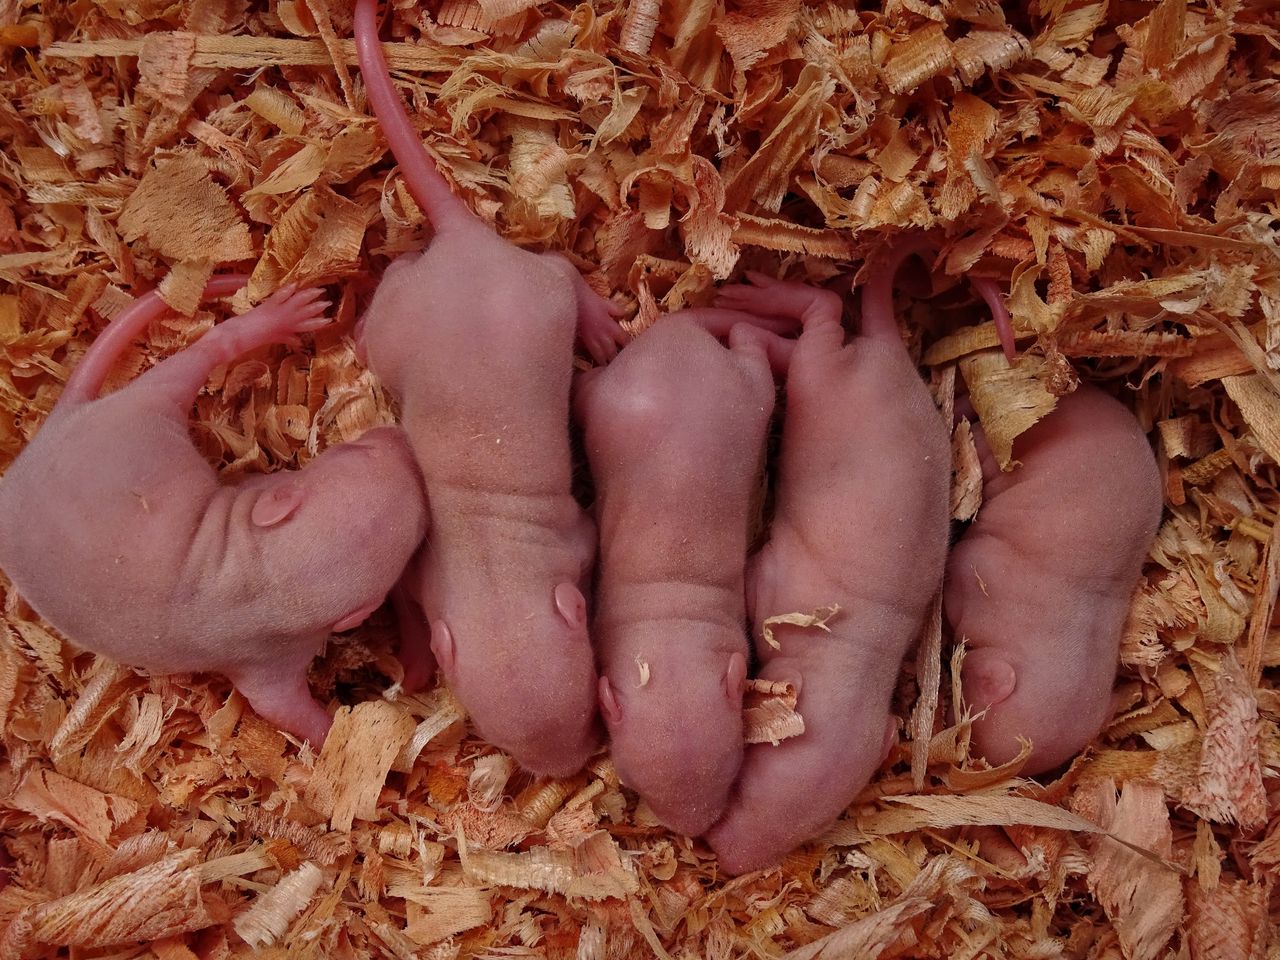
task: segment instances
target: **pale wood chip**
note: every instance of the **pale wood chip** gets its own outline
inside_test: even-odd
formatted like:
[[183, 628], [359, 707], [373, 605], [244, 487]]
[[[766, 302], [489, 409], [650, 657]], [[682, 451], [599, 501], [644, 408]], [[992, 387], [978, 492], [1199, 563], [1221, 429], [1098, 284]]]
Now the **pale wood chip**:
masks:
[[313, 899], [324, 880], [323, 872], [313, 863], [306, 862], [257, 898], [248, 910], [236, 917], [233, 925], [236, 932], [250, 947], [257, 948], [271, 945], [283, 937], [290, 924]]
[[150, 245], [164, 255], [176, 260], [231, 262], [253, 257], [254, 249], [248, 228], [222, 188], [213, 182], [206, 163], [193, 153], [187, 152], [159, 162], [146, 173], [124, 205], [119, 220], [120, 233], [128, 242], [145, 237]]
[[557, 848], [537, 847], [522, 853], [504, 853], [461, 847], [459, 851], [465, 877], [480, 884], [539, 890], [591, 901], [633, 895], [639, 887], [632, 861], [623, 857], [617, 845], [606, 831], [598, 831], [581, 839], [570, 847]]
[[394, 760], [413, 734], [416, 727], [411, 716], [402, 708], [384, 701], [374, 700], [339, 710], [323, 747], [306, 794], [307, 803], [330, 819], [332, 830], [350, 831], [355, 820], [371, 820], [377, 817], [376, 804], [380, 791]]
[[400, 894], [408, 900], [406, 911], [407, 923], [405, 934], [420, 946], [430, 946], [455, 935], [490, 923], [493, 916], [490, 893], [487, 889], [471, 887], [425, 887], [418, 890], [406, 890], [400, 887]]
[[1045, 372], [1045, 361], [1033, 356], [1022, 356], [1012, 367], [998, 351], [987, 351], [966, 356], [959, 361], [971, 401], [979, 417], [986, 441], [1002, 470], [1008, 470], [1017, 464], [1013, 457], [1013, 447], [1015, 439], [1056, 407], [1056, 398], [1045, 387], [1040, 378]]
[[[1093, 865], [1087, 876], [1089, 885], [1115, 926], [1126, 957], [1136, 960], [1151, 960], [1161, 954], [1177, 926], [1183, 913], [1182, 883], [1176, 872], [1138, 854], [1111, 837], [1099, 837], [1094, 842]], [[1093, 784], [1101, 825], [1115, 837], [1167, 859], [1172, 853], [1172, 835], [1163, 789], [1151, 781], [1129, 780], [1123, 786], [1117, 802], [1113, 783], [1107, 780]]]
[[769, 681], [761, 679], [750, 679], [746, 682], [743, 705], [744, 715], [744, 734], [746, 743], [769, 743], [776, 746], [783, 740], [803, 734], [805, 727], [803, 717], [796, 711], [798, 693], [793, 684], [783, 681]]
[[126, 828], [144, 812], [136, 802], [126, 797], [102, 792], [68, 778], [52, 770], [35, 769], [28, 772], [7, 802], [11, 808], [29, 813], [42, 822], [56, 821], [65, 825], [81, 836], [104, 845], [118, 831]]
[[1208, 701], [1209, 719], [1196, 784], [1182, 796], [1182, 802], [1210, 821], [1239, 823], [1244, 830], [1262, 824], [1267, 815], [1267, 804], [1259, 758], [1258, 740], [1260, 729], [1256, 700], [1242, 668], [1234, 653], [1229, 650], [1219, 660], [1213, 694]]

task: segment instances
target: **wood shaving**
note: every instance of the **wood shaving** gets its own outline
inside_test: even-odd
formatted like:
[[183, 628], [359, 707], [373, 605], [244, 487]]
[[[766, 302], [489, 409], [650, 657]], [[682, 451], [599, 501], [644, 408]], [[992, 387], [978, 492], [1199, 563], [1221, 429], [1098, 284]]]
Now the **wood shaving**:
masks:
[[[1018, 760], [994, 769], [972, 757], [958, 677], [964, 650], [931, 618], [890, 706], [908, 736], [834, 828], [770, 871], [727, 880], [701, 843], [666, 833], [601, 756], [570, 779], [533, 779], [477, 738], [446, 687], [407, 697], [395, 685], [391, 620], [381, 613], [328, 651], [311, 678], [338, 723], [319, 757], [270, 728], [217, 676], [148, 677], [72, 648], [0, 582], [0, 956], [182, 960], [310, 954], [347, 958], [933, 957], [1262, 958], [1275, 953], [1273, 876], [1280, 863], [1280, 644], [1274, 618], [1280, 578], [1280, 233], [1280, 91], [1274, 65], [1280, 28], [1266, 0], [1203, 5], [1053, 0], [1030, 6], [897, 0], [871, 6], [810, 0], [606, 0], [567, 6], [516, 0], [381, 3], [385, 55], [422, 136], [468, 204], [518, 245], [568, 252], [600, 292], [634, 308], [633, 333], [669, 310], [711, 303], [716, 284], [749, 269], [826, 283], [849, 276], [903, 232], [930, 230], [941, 250], [929, 298], [901, 311], [907, 342], [946, 407], [958, 369], [1000, 465], [1012, 468], [1016, 439], [1084, 380], [1129, 404], [1157, 443], [1166, 493], [1164, 520], [1122, 638], [1117, 717], [1056, 781], [1023, 781]], [[357, 359], [349, 338], [370, 287], [390, 260], [430, 237], [370, 118], [350, 36], [350, 4], [51, 0], [0, 5], [0, 409], [0, 471], [36, 433], [87, 346], [135, 294], [158, 287], [174, 311], [131, 346], [107, 385], [113, 390], [284, 282], [328, 284], [337, 320], [307, 346], [268, 349], [220, 370], [192, 409], [192, 438], [227, 477], [294, 466], [394, 415], [388, 396]], [[765, 744], [804, 733], [794, 688], [753, 680], [746, 691], [747, 739]], [[952, 514], [962, 521], [981, 511], [980, 469], [968, 424], [955, 429]], [[1019, 343], [1010, 367], [963, 274], [991, 278], [1005, 294]], [[254, 278], [234, 307], [198, 302], [209, 272], [234, 267]]]
[[234, 923], [234, 930], [248, 946], [256, 948], [273, 944], [283, 936], [291, 923], [315, 895], [325, 877], [320, 869], [312, 863], [304, 863], [296, 870], [283, 877], [280, 882], [259, 897], [247, 911], [237, 917]]
[[842, 610], [838, 604], [819, 608], [811, 613], [792, 613], [776, 615], [765, 619], [761, 625], [763, 641], [776, 650], [781, 650], [781, 645], [774, 635], [774, 627], [781, 625], [789, 625], [804, 629], [814, 628], [830, 633], [828, 623]]
[[749, 679], [746, 683], [744, 698], [745, 743], [768, 743], [777, 746], [782, 740], [801, 735], [805, 730], [803, 718], [796, 710], [799, 693], [793, 684], [782, 681], [769, 681], [761, 679]]

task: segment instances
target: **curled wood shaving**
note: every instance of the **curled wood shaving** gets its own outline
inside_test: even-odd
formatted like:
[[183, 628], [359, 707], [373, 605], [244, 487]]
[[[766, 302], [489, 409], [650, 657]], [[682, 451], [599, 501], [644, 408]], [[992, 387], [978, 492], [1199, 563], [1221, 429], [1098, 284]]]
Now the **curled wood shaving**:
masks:
[[776, 746], [783, 740], [802, 734], [805, 728], [803, 719], [796, 709], [798, 701], [798, 692], [793, 684], [782, 681], [771, 681], [755, 678], [747, 680], [744, 695], [744, 731], [746, 743], [769, 743]]
[[139, 941], [149, 941], [204, 928], [217, 922], [200, 898], [198, 874], [193, 868], [197, 858], [195, 851], [183, 851], [137, 871], [112, 878], [99, 885], [41, 905], [26, 912], [20, 922], [29, 926], [28, 943], [73, 947], [103, 947]]
[[798, 613], [781, 614], [766, 618], [761, 625], [763, 641], [776, 650], [781, 650], [781, 645], [774, 636], [774, 627], [784, 624], [806, 629], [815, 628], [830, 633], [828, 623], [842, 610], [838, 604], [818, 608], [810, 614]]
[[315, 864], [307, 862], [286, 876], [258, 898], [248, 910], [236, 918], [234, 927], [238, 935], [252, 948], [272, 945], [284, 935], [290, 924], [314, 897], [324, 879], [322, 872]]
[[1022, 356], [1013, 367], [995, 350], [965, 356], [959, 363], [971, 401], [980, 419], [985, 438], [1002, 470], [1010, 470], [1015, 464], [1012, 453], [1014, 440], [1051, 411], [1056, 404], [1056, 399], [1044, 386], [1039, 377], [1044, 374], [1045, 364], [1030, 356]]
[[1257, 702], [1237, 658], [1229, 650], [1219, 662], [1212, 696], [1209, 702], [1209, 725], [1205, 735], [1199, 773], [1195, 785], [1183, 795], [1183, 803], [1200, 812], [1207, 820], [1237, 822], [1247, 829], [1261, 824], [1266, 817], [1267, 808], [1258, 751], [1259, 722], [1257, 714]]
[[1197, 884], [1190, 886], [1188, 892], [1188, 940], [1196, 955], [1219, 960], [1259, 960], [1266, 955], [1269, 922], [1265, 905], [1268, 890], [1264, 885], [1243, 880], [1226, 880], [1207, 892]]
[[591, 901], [632, 895], [640, 888], [630, 859], [625, 859], [609, 834], [602, 830], [588, 835], [572, 845], [558, 848], [537, 847], [522, 853], [501, 853], [484, 850], [469, 850], [463, 845], [459, 849], [464, 875], [476, 883], [539, 890]]

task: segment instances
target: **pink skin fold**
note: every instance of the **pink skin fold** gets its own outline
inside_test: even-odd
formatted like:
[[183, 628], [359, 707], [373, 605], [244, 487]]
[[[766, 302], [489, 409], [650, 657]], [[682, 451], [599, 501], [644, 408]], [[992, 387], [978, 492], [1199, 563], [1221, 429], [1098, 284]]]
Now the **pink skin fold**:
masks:
[[[331, 720], [306, 687], [306, 669], [332, 631], [352, 628], [380, 604], [425, 533], [422, 484], [402, 433], [391, 429], [373, 429], [357, 441], [330, 448], [304, 469], [249, 477], [223, 485], [189, 440], [187, 420], [191, 405], [213, 369], [259, 347], [292, 339], [326, 324], [320, 291], [286, 288], [243, 316], [231, 318], [108, 397], [95, 399], [119, 353], [166, 309], [157, 293], [146, 294], [124, 310], [90, 346], [42, 429], [8, 470], [0, 484], [0, 565], [26, 600], [51, 624], [83, 648], [159, 673], [210, 671], [227, 675], [262, 717], [319, 746]], [[223, 276], [209, 281], [205, 296], [224, 296], [244, 286], [245, 277]]]
[[[946, 427], [906, 351], [892, 315], [891, 283], [899, 265], [916, 247], [906, 242], [895, 247], [865, 290], [861, 334], [846, 345], [839, 296], [827, 291], [749, 273], [752, 285], [725, 288], [719, 305], [798, 323], [803, 331], [788, 349], [775, 331], [754, 327], [750, 336], [770, 344], [785, 373], [787, 406], [777, 484], [777, 503], [768, 543], [749, 561], [746, 580], [747, 604], [761, 678], [794, 683], [806, 732], [779, 745], [750, 745], [725, 815], [705, 834], [726, 872], [735, 874], [776, 864], [790, 849], [822, 832], [840, 815], [882, 761], [893, 734], [890, 699], [900, 665], [942, 580], [948, 530], [946, 503], [951, 459]], [[768, 617], [809, 612], [834, 604], [841, 608], [826, 632], [783, 624], [773, 628], [778, 650], [764, 642], [762, 624]]]
[[622, 782], [640, 793], [665, 826], [695, 836], [720, 817], [743, 755], [742, 699], [746, 674], [744, 571], [752, 496], [758, 482], [775, 391], [768, 355], [758, 341], [738, 339], [727, 349], [697, 323], [725, 322], [727, 311], [689, 311], [660, 318], [607, 367], [584, 372], [576, 387], [575, 408], [596, 487], [600, 553], [593, 635], [601, 663], [600, 706], [609, 732], [612, 756]]
[[1058, 401], [1056, 408], [1015, 441], [1013, 453], [1021, 465], [1002, 473], [978, 425], [974, 431], [985, 481], [982, 511], [949, 554], [943, 608], [955, 638], [968, 644], [961, 675], [967, 707], [980, 715], [973, 727], [974, 751], [996, 765], [1018, 756], [1021, 737], [1032, 742], [1032, 751], [1021, 772], [1032, 776], [1060, 766], [1089, 743], [1108, 720], [1121, 632], [1144, 560], [1155, 536], [1162, 507], [1162, 489], [1154, 456], [1136, 419], [1122, 404], [1093, 386], [1085, 385]]
[[370, 366], [401, 402], [403, 423], [430, 494], [431, 539], [412, 562], [395, 597], [400, 614], [407, 683], [425, 681], [433, 656], [481, 735], [535, 773], [566, 776], [582, 766], [599, 741], [594, 655], [588, 636], [584, 590], [595, 554], [595, 527], [572, 497], [568, 423], [575, 334], [598, 361], [608, 361], [627, 338], [614, 318], [615, 311], [562, 256], [533, 254], [503, 240], [456, 198], [418, 139], [388, 75], [377, 35], [376, 0], [357, 0], [355, 26], [357, 50], [370, 101], [412, 193], [435, 229], [432, 241], [422, 254], [402, 258], [389, 266], [362, 320], [360, 338]]

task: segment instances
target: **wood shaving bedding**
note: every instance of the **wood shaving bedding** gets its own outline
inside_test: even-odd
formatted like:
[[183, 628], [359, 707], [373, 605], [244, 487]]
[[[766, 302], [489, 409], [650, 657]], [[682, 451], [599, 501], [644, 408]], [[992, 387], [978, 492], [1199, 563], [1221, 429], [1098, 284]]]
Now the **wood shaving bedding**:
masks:
[[[1083, 377], [1121, 396], [1153, 432], [1165, 480], [1167, 512], [1123, 637], [1117, 720], [1057, 779], [1040, 785], [972, 758], [956, 675], [962, 657], [932, 620], [893, 697], [904, 736], [838, 825], [773, 870], [728, 881], [700, 843], [665, 833], [601, 758], [568, 780], [534, 781], [473, 735], [448, 690], [399, 696], [386, 613], [331, 648], [312, 678], [342, 713], [319, 756], [265, 725], [219, 677], [147, 677], [73, 649], [0, 581], [0, 878], [0, 957], [569, 957], [1269, 957], [1280, 951], [1272, 906], [1280, 848], [1280, 627], [1276, 626], [1280, 351], [1280, 84], [1274, 68], [1280, 25], [1268, 0], [1207, 4], [1049, 0], [1026, 4], [749, 0], [556, 4], [514, 0], [393, 1], [385, 11], [388, 61], [425, 139], [472, 208], [519, 244], [569, 251], [594, 285], [638, 311], [627, 327], [638, 332], [665, 310], [710, 303], [717, 282], [751, 268], [820, 283], [856, 273], [864, 257], [904, 230], [932, 229], [941, 241], [935, 296], [899, 312], [945, 407], [960, 364], [993, 449], [1010, 464], [1015, 440]], [[132, 295], [157, 286], [178, 314], [153, 326], [109, 382], [110, 390], [195, 338], [216, 319], [197, 302], [205, 277], [224, 264], [254, 277], [237, 310], [286, 282], [329, 284], [339, 320], [302, 347], [280, 346], [220, 371], [195, 406], [192, 436], [225, 474], [292, 467], [394, 415], [385, 393], [356, 359], [348, 338], [373, 281], [390, 259], [427, 239], [366, 107], [345, 4], [335, 0], [0, 3], [0, 470], [38, 429], [87, 344]], [[957, 279], [969, 269], [1007, 290], [1021, 358], [1010, 368]], [[804, 730], [793, 689], [753, 682], [746, 713], [750, 739], [774, 743]], [[971, 518], [982, 503], [972, 437], [956, 430], [953, 516]]]

